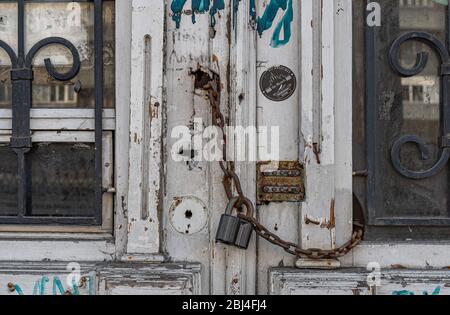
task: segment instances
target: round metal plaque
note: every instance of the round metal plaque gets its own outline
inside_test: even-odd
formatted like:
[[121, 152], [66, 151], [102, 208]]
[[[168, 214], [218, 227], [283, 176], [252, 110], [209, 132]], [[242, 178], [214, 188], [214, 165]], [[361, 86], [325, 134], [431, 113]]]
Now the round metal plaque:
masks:
[[281, 65], [272, 67], [263, 73], [260, 80], [260, 88], [265, 97], [273, 101], [277, 102], [281, 102], [286, 100], [290, 98], [294, 93], [297, 87], [297, 80], [294, 72], [290, 69]]

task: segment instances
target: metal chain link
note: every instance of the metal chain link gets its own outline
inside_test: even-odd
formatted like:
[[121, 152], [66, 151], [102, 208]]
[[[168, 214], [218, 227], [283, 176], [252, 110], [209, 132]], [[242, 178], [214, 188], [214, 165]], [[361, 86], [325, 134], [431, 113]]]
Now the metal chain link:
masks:
[[[192, 73], [196, 78], [196, 87], [201, 88], [207, 92], [212, 110], [212, 121], [213, 125], [221, 129], [223, 137], [224, 148], [223, 149], [223, 161], [220, 162], [220, 166], [224, 174], [223, 184], [227, 197], [230, 201], [235, 197], [233, 194], [233, 183], [239, 199], [236, 205], [236, 209], [241, 209], [244, 204], [247, 207], [254, 207], [252, 202], [245, 195], [242, 189], [241, 181], [235, 170], [235, 163], [227, 160], [227, 135], [225, 130], [226, 122], [220, 108], [221, 100], [221, 83], [220, 76], [212, 70], [210, 75], [200, 70], [196, 73]], [[362, 242], [363, 235], [363, 228], [355, 225], [353, 234], [351, 238], [347, 243], [340, 247], [332, 250], [312, 249], [305, 250], [301, 248], [296, 244], [284, 240], [270, 231], [260, 223], [251, 215], [240, 213], [237, 217], [251, 224], [256, 233], [262, 238], [271, 243], [282, 248], [288, 253], [300, 258], [304, 258], [317, 260], [322, 259], [334, 259], [342, 257], [346, 255]], [[204, 77], [208, 75], [208, 80]], [[248, 211], [250, 214], [254, 211]]]

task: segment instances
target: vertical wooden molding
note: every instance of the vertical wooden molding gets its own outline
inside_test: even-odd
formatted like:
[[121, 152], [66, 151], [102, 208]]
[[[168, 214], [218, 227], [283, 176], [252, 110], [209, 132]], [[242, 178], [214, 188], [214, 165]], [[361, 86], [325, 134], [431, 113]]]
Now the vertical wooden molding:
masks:
[[118, 257], [122, 255], [126, 252], [127, 238], [128, 185], [129, 145], [129, 129], [130, 97], [131, 87], [130, 83], [131, 37], [131, 1], [127, 0], [116, 0], [116, 103], [116, 122], [115, 143], [114, 147], [115, 153], [115, 176], [116, 192], [114, 224], [115, 228], [115, 243]]
[[[352, 130], [351, 126], [352, 104], [352, 33], [351, 0], [334, 0], [325, 2], [314, 10], [314, 6], [310, 17], [308, 6], [303, 8], [302, 37], [312, 41], [312, 49], [317, 50], [317, 41], [321, 42], [320, 51], [313, 51], [305, 46], [311, 43], [303, 41], [302, 60], [304, 81], [302, 79], [302, 135], [305, 144], [304, 159], [306, 170], [307, 183], [306, 187], [307, 197], [302, 207], [301, 226], [301, 245], [305, 248], [315, 248], [332, 249], [344, 244], [351, 237], [352, 221]], [[307, 81], [320, 79], [321, 96], [319, 100], [313, 97], [315, 87]], [[315, 21], [320, 21], [321, 28], [320, 37], [311, 35], [316, 31], [309, 26], [318, 24], [305, 21], [311, 17]], [[324, 223], [323, 227], [304, 223], [306, 218]], [[311, 56], [321, 54], [319, 66]], [[309, 71], [312, 63], [314, 69], [310, 78]], [[312, 0], [302, 0], [304, 6]], [[319, 137], [314, 127], [318, 125]], [[320, 138], [320, 142], [313, 140]]]
[[336, 1], [334, 26], [335, 30], [335, 126], [336, 133], [335, 138], [335, 163], [336, 167], [335, 174], [336, 205], [335, 209], [336, 217], [336, 242], [337, 246], [342, 245], [349, 240], [352, 234], [353, 224], [353, 174], [352, 148], [353, 144], [352, 120], [353, 96], [353, 69], [352, 0], [334, 0]]
[[[256, 60], [256, 31], [252, 28], [248, 12], [250, 12], [250, 1], [239, 2], [239, 8], [236, 13], [232, 35], [232, 39], [230, 58], [231, 77], [230, 106], [230, 117], [231, 125], [245, 128], [257, 125], [256, 118], [257, 85]], [[226, 294], [233, 295], [251, 295], [256, 294], [257, 267], [256, 262], [256, 238], [254, 234], [250, 247], [245, 251], [231, 247], [226, 248]], [[245, 195], [256, 204], [256, 162], [252, 161], [236, 162], [236, 170], [241, 179]], [[257, 143], [250, 143], [244, 152], [247, 159], [250, 155], [248, 151], [253, 151], [256, 159]], [[233, 149], [228, 150], [237, 156], [243, 149], [235, 140]]]
[[160, 223], [161, 179], [163, 175], [162, 154], [162, 121], [163, 87], [164, 33], [165, 2], [161, 0], [148, 1], [144, 0], [132, 0], [131, 81], [129, 170], [128, 219], [128, 233], [127, 254], [136, 255], [160, 254]]

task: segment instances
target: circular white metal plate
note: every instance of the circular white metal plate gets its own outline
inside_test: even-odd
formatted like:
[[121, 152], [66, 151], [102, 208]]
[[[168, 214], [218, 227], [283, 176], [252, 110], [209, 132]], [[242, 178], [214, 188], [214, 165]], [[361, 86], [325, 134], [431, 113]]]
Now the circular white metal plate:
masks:
[[180, 197], [174, 198], [174, 201], [171, 206], [169, 212], [169, 216], [171, 224], [176, 231], [183, 234], [188, 235], [192, 235], [200, 232], [204, 230], [208, 223], [208, 211], [205, 205], [201, 200], [197, 198], [192, 196], [186, 197]]

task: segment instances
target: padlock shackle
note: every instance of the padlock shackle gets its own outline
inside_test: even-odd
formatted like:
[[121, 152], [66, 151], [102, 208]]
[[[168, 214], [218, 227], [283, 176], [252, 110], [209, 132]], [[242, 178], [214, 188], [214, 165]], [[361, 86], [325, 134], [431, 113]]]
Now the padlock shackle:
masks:
[[237, 209], [237, 205], [244, 205], [247, 210], [245, 215], [249, 217], [253, 216], [254, 211], [254, 207], [253, 204], [250, 199], [243, 197], [237, 196], [232, 198], [229, 202], [225, 211], [225, 214], [230, 215], [232, 215], [234, 209]]
[[233, 212], [233, 210], [237, 207], [234, 207], [238, 204], [239, 200], [239, 197], [233, 197], [229, 202], [226, 208], [225, 213], [226, 214], [231, 216]]
[[248, 217], [252, 217], [254, 212], [254, 206], [251, 200], [247, 198], [243, 197], [238, 197], [238, 201], [243, 205], [246, 207], [247, 211], [245, 215]]

